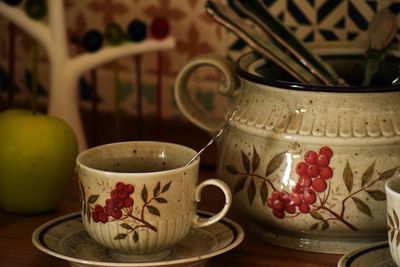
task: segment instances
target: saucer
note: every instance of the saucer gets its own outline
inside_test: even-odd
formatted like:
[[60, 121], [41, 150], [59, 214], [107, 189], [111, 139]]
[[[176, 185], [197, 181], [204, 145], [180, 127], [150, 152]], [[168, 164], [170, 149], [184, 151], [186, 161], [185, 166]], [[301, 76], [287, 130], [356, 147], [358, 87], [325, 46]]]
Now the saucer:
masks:
[[377, 243], [355, 250], [343, 256], [338, 263], [338, 267], [397, 267], [391, 256], [388, 242], [387, 241], [383, 242]]
[[[229, 219], [225, 218], [214, 224], [204, 227], [191, 230], [186, 238], [172, 248], [172, 253], [167, 257], [162, 260], [151, 262], [143, 262], [137, 263], [120, 261], [109, 256], [106, 248], [96, 243], [86, 232], [82, 222], [80, 213], [76, 212], [53, 220], [41, 226], [35, 230], [32, 236], [32, 242], [38, 249], [52, 256], [69, 261], [72, 266], [76, 266], [129, 267], [148, 267], [165, 266], [172, 267], [189, 266], [193, 267], [198, 266], [203, 266], [208, 259], [231, 250], [240, 244], [244, 238], [244, 231], [238, 224]], [[210, 217], [214, 214], [202, 211], [198, 211], [198, 215], [202, 217]]]

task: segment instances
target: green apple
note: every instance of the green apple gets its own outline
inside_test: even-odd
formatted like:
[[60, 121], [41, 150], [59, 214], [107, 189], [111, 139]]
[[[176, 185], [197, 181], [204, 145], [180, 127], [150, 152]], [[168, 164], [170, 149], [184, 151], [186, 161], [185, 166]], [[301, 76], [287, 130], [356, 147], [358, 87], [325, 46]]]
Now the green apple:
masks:
[[54, 209], [59, 204], [75, 168], [75, 160], [78, 150], [76, 137], [70, 127], [60, 119], [26, 110], [13, 109], [0, 113], [0, 206], [7, 211], [17, 213], [39, 213]]

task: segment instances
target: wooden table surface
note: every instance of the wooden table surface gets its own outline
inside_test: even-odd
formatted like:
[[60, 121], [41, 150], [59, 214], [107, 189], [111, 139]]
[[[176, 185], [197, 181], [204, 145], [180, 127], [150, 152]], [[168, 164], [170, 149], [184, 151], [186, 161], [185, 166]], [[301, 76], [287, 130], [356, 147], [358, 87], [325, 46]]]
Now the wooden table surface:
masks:
[[[77, 185], [77, 178], [73, 177], [63, 200], [57, 210], [45, 214], [35, 215], [18, 215], [5, 213], [0, 211], [0, 267], [24, 267], [28, 266], [37, 267], [51, 267], [55, 266], [64, 267], [69, 266], [68, 262], [60, 260], [44, 253], [35, 248], [31, 241], [32, 232], [40, 225], [50, 220], [69, 213], [79, 211], [79, 207]], [[245, 237], [243, 242], [236, 248], [228, 252], [210, 259], [207, 263], [206, 267], [221, 267], [225, 266], [234, 267], [243, 267], [247, 266], [256, 267], [270, 267], [274, 266], [283, 267], [312, 267], [316, 266], [323, 267], [336, 267], [341, 255], [335, 255], [305, 252], [280, 247], [259, 239], [248, 230], [248, 224], [245, 218], [231, 210], [227, 216], [240, 224], [245, 229]], [[206, 187], [203, 193], [203, 202], [199, 206], [200, 209], [212, 212], [217, 212], [220, 206], [214, 204], [218, 199], [222, 198], [222, 194], [210, 188]], [[203, 179], [213, 177], [213, 170], [202, 169], [200, 175]]]

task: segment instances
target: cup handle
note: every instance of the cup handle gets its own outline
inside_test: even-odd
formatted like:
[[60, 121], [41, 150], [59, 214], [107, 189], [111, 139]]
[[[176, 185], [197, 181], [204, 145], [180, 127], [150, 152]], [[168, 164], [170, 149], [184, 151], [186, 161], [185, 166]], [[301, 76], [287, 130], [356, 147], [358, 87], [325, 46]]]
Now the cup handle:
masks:
[[210, 225], [217, 222], [218, 221], [224, 217], [228, 211], [231, 205], [232, 201], [232, 195], [230, 190], [227, 184], [222, 181], [218, 179], [208, 179], [203, 182], [197, 186], [194, 192], [195, 196], [195, 201], [200, 203], [201, 199], [201, 192], [204, 187], [208, 185], [213, 185], [219, 187], [223, 192], [225, 196], [225, 203], [221, 211], [209, 218], [202, 218], [196, 214], [192, 221], [192, 225], [194, 228], [198, 228]]
[[191, 98], [187, 85], [191, 75], [198, 67], [205, 66], [212, 66], [221, 71], [224, 76], [224, 82], [220, 85], [219, 92], [223, 95], [232, 96], [239, 87], [241, 85], [233, 66], [226, 58], [220, 55], [206, 55], [197, 57], [188, 62], [179, 73], [176, 79], [175, 86], [175, 97], [178, 107], [187, 118], [193, 123], [207, 132], [212, 133], [218, 130], [223, 123], [223, 120], [209, 117], [197, 107]]

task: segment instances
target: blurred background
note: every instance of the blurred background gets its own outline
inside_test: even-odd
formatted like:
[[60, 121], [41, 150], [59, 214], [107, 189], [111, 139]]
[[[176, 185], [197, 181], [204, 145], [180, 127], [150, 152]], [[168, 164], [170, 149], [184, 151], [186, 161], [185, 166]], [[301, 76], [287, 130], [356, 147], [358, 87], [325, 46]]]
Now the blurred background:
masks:
[[[81, 41], [85, 33], [91, 29], [103, 31], [109, 23], [118, 23], [124, 30], [132, 20], [138, 19], [149, 25], [154, 17], [165, 17], [170, 25], [170, 35], [176, 39], [176, 48], [158, 53], [151, 53], [120, 59], [117, 63], [119, 75], [118, 88], [119, 101], [122, 109], [122, 133], [116, 134], [114, 125], [115, 97], [113, 93], [113, 67], [115, 63], [101, 66], [83, 76], [79, 83], [79, 103], [89, 146], [120, 140], [151, 139], [165, 139], [191, 145], [197, 147], [196, 141], [201, 145], [209, 136], [189, 124], [178, 109], [175, 102], [173, 92], [175, 78], [180, 69], [192, 58], [198, 55], [216, 53], [235, 59], [249, 50], [235, 35], [227, 31], [210, 18], [205, 12], [203, 0], [66, 0], [65, 4], [70, 53], [74, 55], [85, 53]], [[368, 24], [377, 10], [400, 2], [388, 0], [370, 1], [362, 0], [265, 0], [272, 14], [284, 23], [302, 40], [309, 43], [345, 44], [349, 42], [366, 42]], [[31, 55], [32, 41], [31, 37], [5, 19], [0, 19], [0, 110], [16, 107], [29, 107], [29, 87], [31, 76]], [[228, 101], [219, 97], [217, 91], [219, 76], [215, 70], [208, 69], [197, 73], [192, 86], [193, 97], [200, 108], [212, 114], [222, 114]], [[42, 48], [39, 69], [39, 101], [41, 109], [45, 112], [48, 98], [48, 67], [46, 54]], [[157, 106], [156, 100], [157, 86], [162, 90], [162, 109], [160, 113], [162, 125], [156, 120]], [[140, 101], [142, 115], [138, 112], [138, 105]], [[399, 36], [396, 36], [395, 45], [399, 45]], [[138, 90], [142, 92], [139, 100]], [[157, 85], [157, 79], [162, 82]]]

